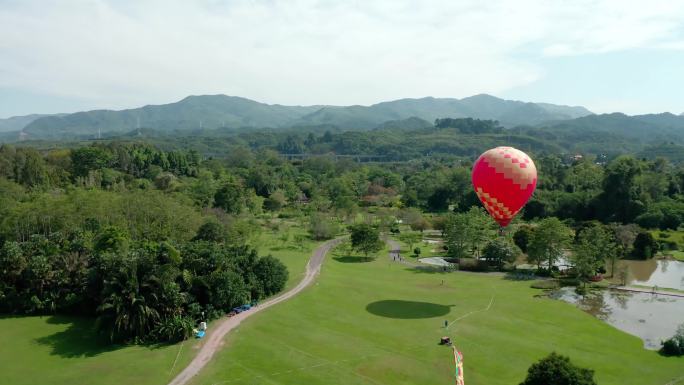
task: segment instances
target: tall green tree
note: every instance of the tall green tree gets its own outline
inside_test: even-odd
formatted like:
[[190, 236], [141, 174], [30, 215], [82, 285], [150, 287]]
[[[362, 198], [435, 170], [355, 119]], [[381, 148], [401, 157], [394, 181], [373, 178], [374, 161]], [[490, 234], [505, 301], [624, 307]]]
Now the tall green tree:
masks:
[[571, 238], [571, 234], [570, 229], [566, 226], [557, 218], [553, 217], [541, 220], [535, 229], [528, 245], [528, 260], [532, 263], [536, 263], [540, 268], [543, 262], [547, 264], [547, 269], [551, 270], [555, 263], [563, 256], [565, 249], [569, 243]]
[[603, 183], [603, 191], [599, 197], [602, 216], [604, 220], [616, 222], [629, 223], [645, 210], [645, 204], [640, 199], [641, 191], [638, 179], [642, 173], [642, 165], [636, 158], [624, 156], [614, 160], [606, 167]]
[[503, 267], [505, 263], [509, 263], [514, 261], [520, 252], [512, 243], [504, 239], [496, 239], [487, 243], [483, 250], [482, 255], [490, 264], [499, 268]]
[[613, 260], [617, 253], [617, 245], [609, 230], [604, 226], [600, 224], [595, 224], [584, 228], [579, 231], [573, 250], [573, 255], [572, 259], [576, 270], [580, 279], [585, 282], [595, 275], [604, 262]]
[[351, 235], [350, 236], [352, 249], [357, 251], [363, 253], [366, 258], [371, 254], [379, 252], [383, 247], [383, 243], [379, 237], [380, 234], [378, 229], [368, 224], [358, 224], [350, 226]]

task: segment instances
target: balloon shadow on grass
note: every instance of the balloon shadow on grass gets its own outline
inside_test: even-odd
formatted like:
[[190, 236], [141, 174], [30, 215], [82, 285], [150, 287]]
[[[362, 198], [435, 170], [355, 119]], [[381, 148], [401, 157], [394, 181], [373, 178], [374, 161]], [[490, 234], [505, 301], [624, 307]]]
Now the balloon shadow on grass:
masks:
[[366, 306], [366, 310], [370, 313], [382, 317], [400, 319], [415, 319], [432, 318], [447, 315], [450, 311], [451, 306], [425, 302], [398, 300], [384, 300], [370, 303]]

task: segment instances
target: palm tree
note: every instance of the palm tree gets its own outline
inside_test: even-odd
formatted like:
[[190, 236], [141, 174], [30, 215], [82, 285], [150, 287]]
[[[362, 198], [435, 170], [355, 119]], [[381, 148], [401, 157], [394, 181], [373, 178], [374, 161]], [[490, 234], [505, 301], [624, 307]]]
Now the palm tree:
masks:
[[114, 275], [111, 280], [105, 282], [104, 292], [106, 297], [98, 308], [100, 315], [98, 322], [101, 328], [110, 327], [110, 337], [113, 341], [116, 337], [125, 338], [131, 337], [137, 339], [144, 339], [160, 319], [159, 312], [151, 305], [157, 302], [157, 295], [145, 289], [150, 288], [148, 283], [141, 284], [137, 276], [135, 262], [132, 262], [134, 266], [126, 266], [119, 270], [119, 274]]

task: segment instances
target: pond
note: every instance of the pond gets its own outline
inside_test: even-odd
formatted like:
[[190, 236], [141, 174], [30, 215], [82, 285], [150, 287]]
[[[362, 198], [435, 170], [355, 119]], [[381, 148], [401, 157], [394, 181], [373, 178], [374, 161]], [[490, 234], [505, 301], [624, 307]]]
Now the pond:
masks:
[[661, 348], [661, 341], [673, 336], [678, 326], [684, 322], [684, 298], [665, 295], [656, 295], [649, 293], [635, 293], [613, 290], [600, 290], [581, 297], [576, 294], [573, 287], [564, 287], [552, 293], [551, 297], [574, 304], [583, 310], [623, 331], [641, 338], [644, 342], [644, 348], [655, 350]]
[[626, 260], [620, 261], [618, 266], [621, 268], [627, 267], [629, 271], [628, 280], [628, 285], [639, 285], [651, 287], [656, 286], [660, 288], [670, 288], [684, 291], [684, 262], [671, 260], [660, 260], [650, 259], [652, 260], [640, 261]]

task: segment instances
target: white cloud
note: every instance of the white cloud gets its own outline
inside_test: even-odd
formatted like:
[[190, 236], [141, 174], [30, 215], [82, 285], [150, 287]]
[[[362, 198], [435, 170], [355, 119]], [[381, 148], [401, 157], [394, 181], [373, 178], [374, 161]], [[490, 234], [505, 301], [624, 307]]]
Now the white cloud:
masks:
[[465, 96], [481, 92], [498, 93], [538, 80], [545, 71], [534, 62], [541, 55], [571, 55], [622, 50], [650, 46], [671, 50], [681, 47], [680, 25], [684, 17], [684, 3], [668, 1], [633, 2], [621, 1], [422, 1], [394, 0], [341, 2], [305, 0], [235, 1], [0, 1], [0, 87], [12, 87], [60, 96], [90, 98], [94, 105], [116, 108], [173, 101], [189, 94], [225, 93], [273, 103], [294, 104], [324, 103], [329, 104], [369, 103], [402, 97], [433, 96]]

